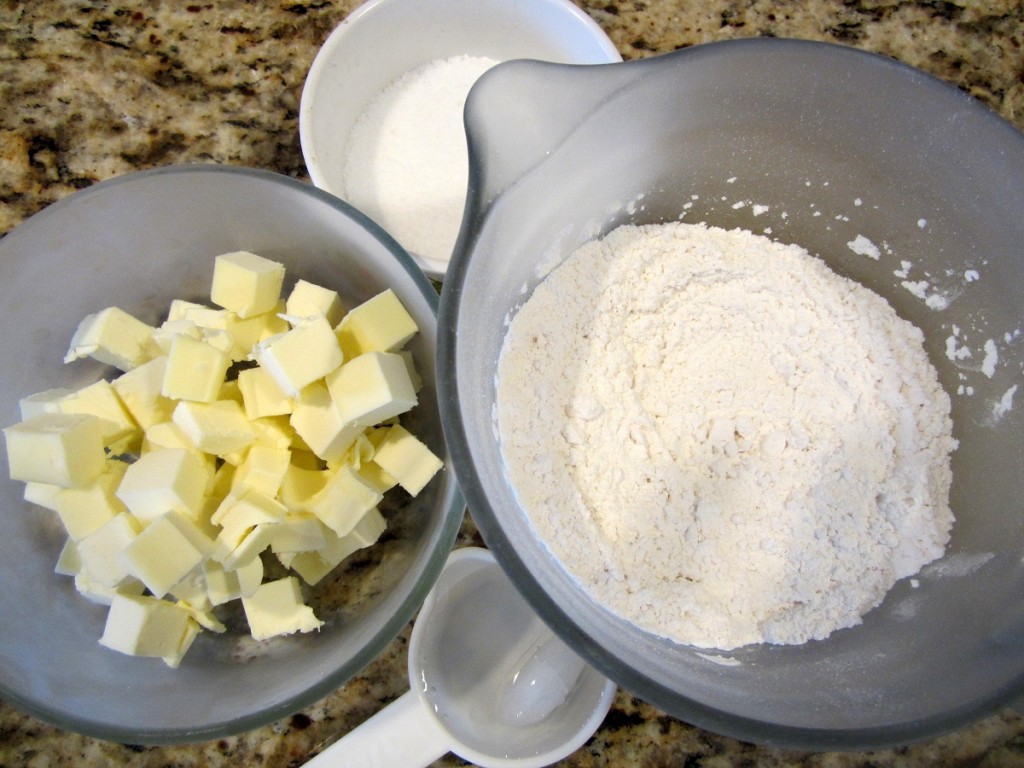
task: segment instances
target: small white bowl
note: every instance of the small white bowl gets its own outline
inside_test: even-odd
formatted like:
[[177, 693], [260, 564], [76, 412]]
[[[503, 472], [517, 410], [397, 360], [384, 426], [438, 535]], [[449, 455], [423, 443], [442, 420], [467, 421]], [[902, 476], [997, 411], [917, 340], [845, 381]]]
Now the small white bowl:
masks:
[[[373, 213], [347, 194], [342, 176], [348, 138], [359, 117], [382, 91], [405, 74], [431, 61], [462, 55], [491, 58], [500, 61], [523, 58], [570, 64], [598, 64], [622, 61], [613, 43], [596, 23], [569, 0], [369, 0], [354, 11], [332, 32], [316, 57], [307, 76], [300, 104], [300, 140], [306, 166], [313, 183], [373, 217]], [[427, 258], [401, 243], [430, 277], [443, 279], [448, 262]]]

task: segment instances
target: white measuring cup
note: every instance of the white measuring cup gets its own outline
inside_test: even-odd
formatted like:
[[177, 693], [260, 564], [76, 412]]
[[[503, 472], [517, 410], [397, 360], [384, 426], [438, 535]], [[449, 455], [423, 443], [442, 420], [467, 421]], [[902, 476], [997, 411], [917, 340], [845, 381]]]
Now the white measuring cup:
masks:
[[548, 629], [511, 584], [489, 551], [477, 547], [454, 550], [424, 603], [411, 633], [408, 657], [409, 691], [307, 763], [307, 768], [350, 765], [372, 768], [424, 767], [449, 752], [484, 768], [539, 768], [562, 759], [583, 745], [599, 726], [610, 707], [617, 686], [588, 665]]

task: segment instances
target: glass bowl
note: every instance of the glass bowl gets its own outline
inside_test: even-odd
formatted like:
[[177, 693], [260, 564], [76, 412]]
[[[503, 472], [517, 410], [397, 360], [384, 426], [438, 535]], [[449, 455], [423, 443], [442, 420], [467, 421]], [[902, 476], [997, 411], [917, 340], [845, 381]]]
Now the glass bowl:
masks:
[[438, 575], [453, 544], [464, 508], [444, 445], [435, 389], [436, 291], [399, 245], [363, 215], [315, 187], [270, 172], [213, 166], [183, 166], [131, 174], [93, 186], [43, 210], [0, 239], [0, 299], [9, 325], [0, 342], [3, 366], [0, 405], [4, 426], [18, 421], [18, 398], [50, 387], [79, 387], [103, 375], [105, 367], [90, 360], [64, 365], [62, 359], [76, 325], [85, 315], [114, 304], [148, 322], [159, 322], [172, 298], [208, 300], [214, 256], [243, 248], [284, 263], [292, 281], [299, 277], [337, 290], [349, 308], [388, 287], [394, 289], [421, 329], [410, 345], [424, 384], [407, 424], [446, 461], [446, 467], [415, 500], [407, 497], [384, 509], [389, 527], [377, 544], [353, 557], [308, 594], [326, 624], [317, 632], [255, 643], [242, 628], [222, 635], [203, 632], [178, 669], [169, 669], [160, 660], [123, 656], [99, 645], [107, 610], [76, 594], [72, 579], [53, 572], [64, 537], [52, 513], [24, 502], [22, 484], [9, 480], [5, 451], [0, 469], [5, 532], [0, 541], [0, 695], [19, 708], [61, 727], [106, 739], [132, 743], [168, 743], [205, 740], [257, 727], [285, 716], [326, 695], [367, 665], [411, 619]]
[[[540, 615], [596, 667], [627, 690], [685, 721], [744, 740], [808, 749], [862, 749], [904, 743], [952, 730], [1011, 701], [1024, 689], [1024, 451], [1024, 393], [1017, 392], [1024, 368], [1024, 136], [977, 101], [929, 76], [884, 57], [828, 44], [764, 39], [710, 44], [638, 62], [587, 68], [512, 61], [485, 74], [471, 92], [466, 110], [472, 170], [467, 213], [441, 298], [438, 369], [446, 433], [472, 514], [497, 559]], [[799, 646], [749, 645], [726, 653], [682, 645], [640, 630], [591, 599], [537, 538], [505, 474], [494, 410], [497, 360], [509, 322], [544, 274], [580, 244], [623, 223], [670, 222], [678, 218], [728, 228], [741, 227], [806, 247], [837, 271], [875, 290], [923, 331], [927, 350], [952, 401], [956, 450], [951, 504], [957, 519], [945, 557], [898, 583], [860, 625]], [[972, 349], [970, 359], [957, 354], [960, 344]]]

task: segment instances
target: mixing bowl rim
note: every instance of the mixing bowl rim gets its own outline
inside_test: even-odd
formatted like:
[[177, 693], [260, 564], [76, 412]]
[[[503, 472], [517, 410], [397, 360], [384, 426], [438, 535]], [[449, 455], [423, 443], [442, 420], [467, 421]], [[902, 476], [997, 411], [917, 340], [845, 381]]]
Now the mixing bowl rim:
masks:
[[[89, 737], [134, 744], [164, 745], [195, 742], [230, 736], [260, 727], [287, 716], [322, 698], [348, 681], [380, 654], [381, 650], [396, 637], [414, 616], [439, 574], [454, 544], [464, 515], [465, 501], [455, 475], [451, 472], [451, 499], [444, 509], [435, 549], [427, 557], [426, 566], [394, 613], [348, 662], [325, 674], [314, 684], [268, 708], [261, 708], [247, 715], [198, 728], [127, 730], [122, 726], [99, 722], [84, 715], [71, 715], [51, 707], [11, 687], [6, 680], [0, 680], [0, 696], [21, 711], [54, 725]], [[104, 180], [52, 203], [18, 224], [0, 239], [0, 263], [7, 257], [5, 252], [21, 233], [46, 226], [50, 219], [65, 209], [114, 188], [170, 176], [237, 176], [286, 189], [288, 193], [311, 198], [349, 219], [379, 242], [407, 273], [436, 318], [440, 297], [423, 272], [393, 238], [372, 220], [344, 201], [315, 186], [277, 172], [247, 167], [210, 164], [181, 164], [131, 172]]]
[[[481, 485], [479, 468], [470, 450], [460, 403], [457, 344], [459, 319], [464, 314], [463, 291], [476, 239], [503, 195], [501, 191], [486, 201], [472, 185], [482, 174], [470, 135], [470, 168], [471, 190], [463, 225], [442, 290], [439, 310], [438, 361], [438, 390], [447, 442], [469, 510], [486, 543], [521, 594], [558, 635], [606, 676], [659, 708], [687, 722], [731, 737], [779, 747], [819, 750], [858, 750], [883, 748], [906, 744], [947, 733], [1018, 699], [1024, 688], [1024, 674], [985, 698], [927, 718], [881, 726], [829, 729], [778, 724], [733, 714], [672, 691], [657, 680], [601, 648], [539, 585], [506, 535]], [[914, 79], [920, 87], [946, 98], [960, 98], [962, 108], [970, 111], [996, 131], [1008, 131], [1024, 153], [1024, 135], [992, 108], [937, 77], [898, 60], [880, 54], [834, 43], [784, 38], [752, 38], [708, 43], [624, 64], [637, 70], [637, 80], [646, 75], [642, 68], [657, 69], [670, 59], [679, 66], [698, 57], [714, 59], [737, 50], [762, 48], [766, 51], [808, 50], [815, 55], [843, 57], [853, 65], [888, 68], [896, 76]], [[540, 62], [514, 62], [498, 66], [537, 66], [552, 69], [580, 69], [575, 65]], [[604, 67], [593, 67], [593, 77], [600, 77]], [[573, 132], [550, 150], [552, 156]], [[467, 106], [467, 128], [472, 107]], [[606, 97], [614, 100], [617, 90]]]

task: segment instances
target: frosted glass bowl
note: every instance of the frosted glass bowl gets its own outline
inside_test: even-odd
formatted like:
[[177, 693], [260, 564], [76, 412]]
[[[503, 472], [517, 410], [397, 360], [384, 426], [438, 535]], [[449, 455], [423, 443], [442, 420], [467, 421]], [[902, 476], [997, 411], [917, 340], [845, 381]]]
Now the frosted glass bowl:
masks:
[[[643, 61], [586, 68], [511, 61], [484, 75], [470, 94], [466, 117], [471, 156], [471, 189], [460, 239], [442, 291], [438, 366], [446, 432], [470, 510], [501, 565], [551, 627], [619, 685], [683, 720], [746, 740], [804, 748], [865, 748], [908, 742], [953, 729], [996, 710], [1024, 690], [1024, 392], [1012, 390], [1024, 383], [1024, 135], [977, 102], [938, 80], [888, 59], [838, 46], [785, 40], [752, 40], [700, 46]], [[872, 288], [925, 332], [927, 350], [951, 399], [957, 439], [951, 502], [957, 520], [946, 555], [913, 580], [903, 579], [861, 625], [800, 646], [753, 645], [723, 654], [677, 644], [639, 630], [590, 599], [537, 539], [506, 477], [494, 417], [496, 363], [508, 324], [545, 272], [583, 242], [622, 223], [671, 221], [682, 215], [684, 220], [749, 229], [804, 246], [841, 273]], [[878, 245], [879, 259], [857, 253], [858, 235]], [[987, 377], [984, 348], [990, 339], [1000, 360]], [[972, 348], [972, 358], [957, 357], [960, 344]]]
[[0, 337], [0, 414], [4, 427], [18, 420], [18, 398], [50, 387], [83, 385], [103, 374], [105, 367], [87, 360], [64, 366], [62, 358], [76, 325], [88, 314], [113, 303], [149, 322], [157, 322], [172, 298], [208, 299], [214, 256], [242, 248], [284, 263], [290, 274], [336, 289], [349, 307], [391, 286], [422, 329], [410, 345], [425, 385], [407, 423], [446, 461], [446, 467], [416, 499], [387, 510], [388, 528], [377, 545], [352, 557], [360, 567], [345, 568], [343, 580], [323, 582], [309, 594], [327, 624], [318, 632], [254, 643], [243, 626], [222, 636], [203, 632], [176, 671], [156, 659], [126, 657], [98, 645], [107, 610], [78, 596], [70, 578], [52, 572], [64, 537], [51, 513], [23, 502], [21, 484], [9, 480], [5, 450], [0, 461], [0, 501], [4, 522], [0, 558], [0, 696], [20, 708], [61, 727], [107, 739], [132, 743], [167, 743], [205, 740], [257, 727], [290, 714], [332, 691], [369, 663], [410, 621], [439, 573], [454, 542], [464, 507], [444, 445], [436, 398], [434, 361], [437, 293], [406, 253], [385, 233], [352, 208], [312, 186], [269, 172], [212, 166], [186, 166], [132, 174], [103, 182], [46, 208], [0, 239], [0, 298], [9, 330]]

